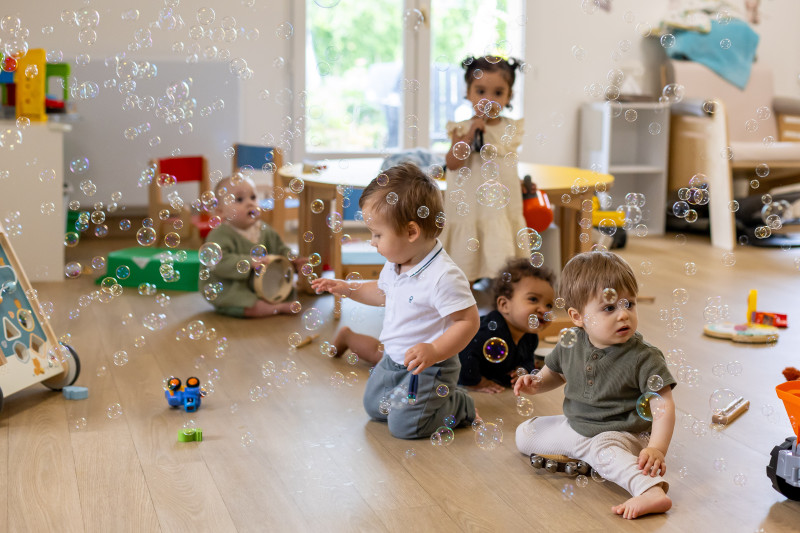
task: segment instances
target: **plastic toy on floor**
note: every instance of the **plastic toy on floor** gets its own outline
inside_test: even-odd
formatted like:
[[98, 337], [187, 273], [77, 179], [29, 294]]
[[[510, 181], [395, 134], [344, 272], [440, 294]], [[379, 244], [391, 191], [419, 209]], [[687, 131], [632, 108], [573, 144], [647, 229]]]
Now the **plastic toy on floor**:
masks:
[[170, 407], [176, 408], [181, 407], [187, 412], [195, 412], [201, 406], [201, 398], [204, 394], [200, 386], [200, 380], [196, 377], [187, 378], [185, 387], [181, 387], [181, 379], [174, 377], [170, 377], [167, 383], [165, 391], [165, 396]]
[[797, 447], [797, 440], [800, 435], [800, 381], [788, 381], [777, 386], [776, 391], [778, 396], [783, 402], [795, 435], [787, 438], [783, 443], [774, 447], [770, 454], [770, 461], [766, 468], [767, 477], [771, 480], [773, 488], [791, 500], [800, 501], [800, 452]]
[[747, 322], [743, 324], [722, 323], [718, 324], [706, 324], [703, 329], [703, 333], [708, 337], [728, 339], [738, 343], [763, 344], [774, 344], [779, 338], [779, 329], [775, 326], [787, 327], [789, 321], [784, 314], [756, 312], [757, 290], [751, 290], [748, 295]]

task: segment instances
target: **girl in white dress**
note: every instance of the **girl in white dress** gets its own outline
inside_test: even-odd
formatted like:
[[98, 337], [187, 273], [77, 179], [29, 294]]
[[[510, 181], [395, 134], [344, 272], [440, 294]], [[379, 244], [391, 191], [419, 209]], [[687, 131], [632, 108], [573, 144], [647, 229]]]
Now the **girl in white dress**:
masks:
[[517, 233], [527, 226], [523, 214], [521, 185], [518, 173], [518, 150], [523, 134], [523, 119], [515, 120], [499, 115], [505, 107], [509, 107], [516, 71], [522, 63], [511, 58], [507, 60], [492, 55], [478, 58], [468, 57], [462, 64], [466, 71], [467, 99], [473, 106], [475, 115], [470, 119], [460, 122], [448, 122], [446, 129], [452, 140], [452, 145], [446, 156], [446, 173], [447, 189], [445, 207], [446, 222], [441, 238], [447, 252], [471, 281], [494, 276], [510, 257], [530, 256], [530, 249], [524, 239], [520, 239], [522, 247], [517, 246]]

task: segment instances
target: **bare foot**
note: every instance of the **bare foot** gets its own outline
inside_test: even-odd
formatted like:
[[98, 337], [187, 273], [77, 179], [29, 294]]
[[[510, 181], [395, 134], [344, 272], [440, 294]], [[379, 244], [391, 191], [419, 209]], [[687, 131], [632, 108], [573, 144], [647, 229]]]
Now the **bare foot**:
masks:
[[342, 356], [349, 347], [348, 344], [347, 339], [351, 332], [350, 328], [344, 325], [337, 333], [334, 339], [333, 344], [336, 349], [336, 355], [333, 357], [338, 357]]
[[649, 489], [639, 496], [633, 497], [618, 505], [612, 507], [612, 512], [621, 515], [627, 519], [634, 519], [646, 514], [657, 513], [663, 513], [669, 510], [672, 506], [672, 502], [661, 487], [657, 485]]
[[253, 306], [245, 309], [244, 314], [245, 317], [261, 317], [270, 316], [278, 314], [292, 314], [291, 305], [289, 302], [274, 304], [259, 299]]
[[472, 391], [477, 392], [481, 392], [493, 394], [502, 392], [506, 389], [497, 383], [490, 380], [484, 377], [482, 377], [480, 382], [474, 386], [468, 386], [467, 388]]

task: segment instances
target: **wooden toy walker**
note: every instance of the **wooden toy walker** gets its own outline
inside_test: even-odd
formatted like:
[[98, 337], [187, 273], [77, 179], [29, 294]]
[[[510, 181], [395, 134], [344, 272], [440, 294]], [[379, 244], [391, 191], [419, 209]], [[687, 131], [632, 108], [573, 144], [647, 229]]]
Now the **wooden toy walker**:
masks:
[[10, 243], [4, 229], [0, 224], [0, 314], [2, 318], [3, 337], [0, 341], [0, 410], [4, 398], [33, 384], [40, 383], [53, 390], [59, 390], [74, 383], [80, 373], [80, 361], [74, 350], [69, 346], [60, 344], [46, 317], [41, 312], [38, 305], [33, 305], [28, 296], [32, 288]]

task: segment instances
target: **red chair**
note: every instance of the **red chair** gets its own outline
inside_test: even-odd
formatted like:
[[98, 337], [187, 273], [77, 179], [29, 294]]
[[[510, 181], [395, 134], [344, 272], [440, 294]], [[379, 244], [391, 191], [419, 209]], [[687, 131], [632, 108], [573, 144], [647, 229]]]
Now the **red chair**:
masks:
[[[191, 156], [159, 159], [151, 162], [155, 167], [155, 176], [149, 187], [149, 215], [160, 238], [172, 232], [177, 233], [183, 245], [199, 246], [211, 229], [209, 222], [212, 214], [200, 211], [193, 214], [192, 203], [201, 197], [202, 193], [211, 190], [206, 158], [202, 156]], [[197, 183], [197, 192], [190, 197], [184, 197], [177, 189], [187, 183]], [[176, 191], [184, 204], [177, 209], [170, 204], [167, 197], [172, 191]], [[163, 220], [161, 214], [165, 210], [170, 214]], [[167, 179], [162, 175], [173, 176]]]

